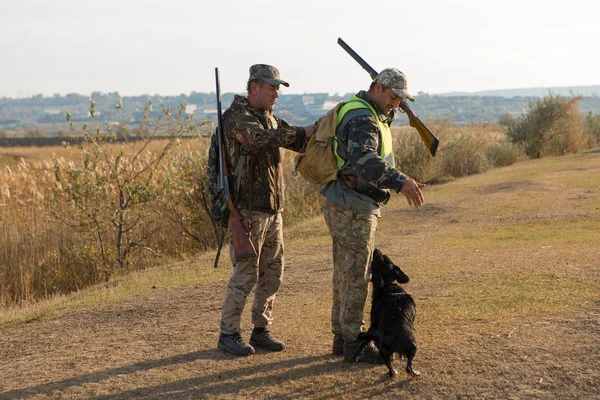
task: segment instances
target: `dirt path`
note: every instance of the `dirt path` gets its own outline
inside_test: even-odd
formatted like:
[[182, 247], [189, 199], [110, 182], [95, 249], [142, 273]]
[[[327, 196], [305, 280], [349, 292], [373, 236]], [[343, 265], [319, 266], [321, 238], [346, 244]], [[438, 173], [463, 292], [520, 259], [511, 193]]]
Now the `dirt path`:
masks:
[[[396, 379], [388, 380], [385, 367], [345, 363], [330, 354], [331, 250], [324, 224], [319, 218], [287, 232], [285, 283], [277, 300], [273, 331], [287, 343], [287, 349], [279, 353], [258, 352], [247, 358], [234, 358], [216, 349], [219, 317], [226, 283], [223, 279], [202, 285], [165, 289], [157, 288], [114, 305], [79, 310], [56, 318], [5, 328], [0, 331], [0, 399], [246, 399], [331, 398], [490, 399], [600, 399], [600, 267], [598, 263], [600, 247], [570, 241], [563, 244], [517, 243], [509, 255], [504, 248], [464, 245], [465, 249], [446, 253], [443, 246], [432, 252], [429, 240], [439, 241], [484, 225], [487, 233], [499, 224], [532, 219], [531, 212], [514, 211], [501, 217], [484, 211], [492, 206], [481, 200], [481, 192], [503, 194], [493, 200], [493, 206], [513, 204], [515, 193], [538, 191], [551, 177], [544, 173], [527, 177], [534, 184], [523, 185], [521, 180], [511, 177], [502, 189], [492, 179], [476, 178], [477, 195], [464, 193], [469, 181], [444, 188], [429, 188], [432, 204], [417, 212], [408, 210], [398, 197], [385, 211], [378, 233], [378, 244], [400, 263], [414, 281], [406, 288], [417, 300], [417, 337], [419, 348], [414, 366], [424, 374], [417, 380], [401, 373]], [[524, 267], [543, 269], [555, 278], [544, 291], [560, 299], [555, 307], [541, 294], [525, 304], [533, 309], [510, 309], [515, 293], [526, 296], [528, 291], [510, 292], [511, 285], [530, 279], [539, 286], [537, 275], [523, 272]], [[576, 221], [582, 213], [598, 222], [600, 211], [583, 205], [577, 195], [586, 194], [591, 204], [600, 199], [600, 190], [575, 188], [565, 201], [575, 212], [565, 215], [562, 208], [536, 215], [545, 222]], [[192, 261], [188, 268], [212, 268], [212, 253]], [[599, 173], [600, 154], [580, 174]], [[506, 299], [495, 301], [496, 313], [482, 308], [490, 298]], [[245, 311], [242, 327], [249, 333], [249, 314]], [[469, 287], [486, 289], [484, 293], [465, 291]], [[508, 275], [520, 277], [514, 282], [506, 283]], [[403, 360], [394, 361], [401, 372]]]

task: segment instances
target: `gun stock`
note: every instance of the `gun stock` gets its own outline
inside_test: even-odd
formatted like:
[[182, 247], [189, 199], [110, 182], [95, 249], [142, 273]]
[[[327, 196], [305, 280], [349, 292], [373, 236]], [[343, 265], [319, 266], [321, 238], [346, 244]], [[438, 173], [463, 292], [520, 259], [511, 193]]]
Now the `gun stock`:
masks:
[[[231, 232], [231, 241], [236, 259], [244, 259], [258, 256], [256, 250], [248, 234], [243, 225], [241, 217], [239, 218], [234, 217], [232, 212], [229, 222], [229, 228]], [[230, 199], [228, 202], [228, 207], [230, 210], [230, 214], [233, 208], [239, 216], [239, 212], [235, 208]]]
[[409, 120], [409, 125], [416, 129], [425, 145], [429, 150], [432, 156], [435, 156], [439, 143], [439, 139], [435, 135], [414, 113], [404, 98], [400, 103], [399, 106], [406, 114]]
[[[256, 250], [248, 233], [244, 227], [242, 222], [243, 218], [233, 203], [229, 190], [228, 175], [228, 169], [225, 154], [225, 149], [223, 145], [222, 114], [220, 95], [220, 85], [218, 68], [215, 68], [216, 91], [217, 101], [217, 135], [219, 143], [219, 185], [221, 193], [225, 200], [229, 213], [229, 227], [231, 235], [231, 241], [236, 259], [244, 259], [258, 256]], [[215, 266], [217, 265], [219, 252], [215, 261]]]
[[[415, 128], [428, 149], [431, 155], [435, 156], [439, 144], [439, 140], [435, 135], [414, 113], [408, 105], [405, 99], [402, 99], [398, 107], [408, 116], [410, 126]], [[360, 65], [369, 73], [371, 79], [375, 79], [378, 74], [375, 69], [374, 69], [340, 38], [338, 38], [338, 44]]]

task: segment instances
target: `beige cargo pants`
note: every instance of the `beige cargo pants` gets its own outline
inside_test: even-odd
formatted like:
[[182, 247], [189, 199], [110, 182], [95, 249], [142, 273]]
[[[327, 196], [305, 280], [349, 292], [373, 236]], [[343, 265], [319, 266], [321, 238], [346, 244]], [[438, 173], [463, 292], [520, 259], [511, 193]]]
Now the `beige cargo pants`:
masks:
[[[251, 237], [258, 254], [256, 258], [236, 260], [231, 242], [229, 248], [230, 256], [233, 266], [233, 271], [228, 284], [222, 311], [220, 325], [221, 333], [226, 334], [241, 333], [240, 327], [241, 315], [244, 309], [248, 295], [254, 288], [254, 300], [251, 312], [251, 322], [255, 327], [264, 328], [273, 322], [273, 303], [282, 281], [284, 266], [283, 226], [281, 213], [273, 214], [257, 211], [252, 211], [252, 228]], [[244, 226], [247, 226], [248, 210], [241, 209], [240, 212], [244, 218]]]

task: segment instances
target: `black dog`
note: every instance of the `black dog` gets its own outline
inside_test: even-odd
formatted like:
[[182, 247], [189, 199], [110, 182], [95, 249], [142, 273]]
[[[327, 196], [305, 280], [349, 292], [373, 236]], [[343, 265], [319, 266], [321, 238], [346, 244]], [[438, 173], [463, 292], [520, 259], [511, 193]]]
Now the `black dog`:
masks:
[[363, 341], [352, 359], [356, 360], [366, 345], [371, 341], [376, 345], [389, 371], [391, 378], [398, 373], [392, 367], [391, 363], [394, 353], [407, 356], [406, 372], [414, 376], [419, 376], [420, 372], [412, 369], [412, 362], [417, 350], [414, 334], [414, 322], [416, 311], [414, 300], [397, 283], [406, 283], [410, 280], [406, 274], [378, 249], [374, 250], [371, 267], [373, 290], [371, 316], [371, 326], [367, 332], [363, 332], [356, 338]]

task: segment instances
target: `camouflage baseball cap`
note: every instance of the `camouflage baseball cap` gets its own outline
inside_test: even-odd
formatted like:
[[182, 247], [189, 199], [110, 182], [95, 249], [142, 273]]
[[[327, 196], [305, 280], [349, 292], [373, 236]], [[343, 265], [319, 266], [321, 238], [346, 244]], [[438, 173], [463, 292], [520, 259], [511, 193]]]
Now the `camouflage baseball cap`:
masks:
[[250, 67], [249, 71], [250, 75], [249, 80], [259, 79], [273, 85], [283, 85], [289, 88], [289, 83], [281, 79], [279, 74], [279, 70], [275, 67], [270, 65], [264, 64], [255, 64]]
[[404, 98], [414, 101], [414, 97], [407, 92], [407, 85], [406, 78], [404, 73], [395, 68], [386, 68], [379, 73], [373, 82], [381, 82], [385, 86], [391, 88], [395, 94]]

